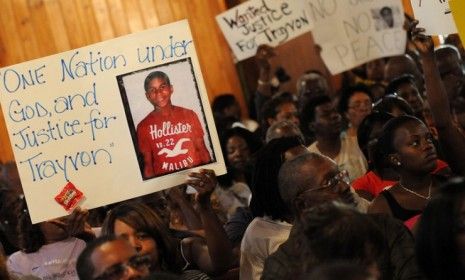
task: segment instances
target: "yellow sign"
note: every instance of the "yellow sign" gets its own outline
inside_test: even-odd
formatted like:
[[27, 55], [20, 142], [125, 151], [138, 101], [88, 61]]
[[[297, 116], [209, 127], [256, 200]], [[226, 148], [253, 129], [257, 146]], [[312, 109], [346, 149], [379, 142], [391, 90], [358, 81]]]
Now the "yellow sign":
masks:
[[465, 42], [465, 1], [451, 0], [449, 3], [458, 31], [460, 37], [462, 42]]

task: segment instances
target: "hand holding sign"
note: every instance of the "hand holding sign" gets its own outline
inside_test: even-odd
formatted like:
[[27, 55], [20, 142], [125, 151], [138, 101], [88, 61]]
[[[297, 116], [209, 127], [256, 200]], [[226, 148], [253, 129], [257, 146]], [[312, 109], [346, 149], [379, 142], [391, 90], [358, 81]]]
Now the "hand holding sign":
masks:
[[424, 34], [425, 30], [424, 28], [419, 28], [417, 27], [418, 21], [414, 21], [410, 27], [409, 26], [409, 31], [411, 34], [412, 40], [416, 48], [420, 54], [423, 58], [426, 57], [430, 58], [434, 56], [434, 45], [433, 41], [431, 37]]
[[214, 190], [218, 183], [216, 177], [214, 170], [201, 169], [200, 172], [193, 172], [189, 174], [189, 178], [186, 183], [194, 187], [197, 191], [196, 200], [202, 205], [207, 205], [210, 201], [210, 196]]
[[258, 65], [260, 69], [269, 69], [271, 68], [270, 59], [275, 56], [276, 56], [274, 48], [268, 45], [264, 44], [265, 45], [261, 45], [257, 48], [257, 52], [255, 57]]

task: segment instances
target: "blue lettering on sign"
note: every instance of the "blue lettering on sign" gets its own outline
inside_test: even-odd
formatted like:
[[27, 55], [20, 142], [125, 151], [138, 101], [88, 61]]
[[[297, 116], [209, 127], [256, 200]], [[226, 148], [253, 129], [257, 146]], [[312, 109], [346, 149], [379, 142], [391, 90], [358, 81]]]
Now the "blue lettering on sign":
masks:
[[42, 157], [43, 153], [41, 152], [34, 155], [23, 161], [18, 162], [21, 164], [26, 164], [29, 168], [33, 181], [39, 181], [53, 177], [56, 175], [61, 174], [65, 180], [69, 180], [69, 173], [72, 171], [77, 171], [82, 167], [96, 166], [103, 162], [105, 163], [112, 164], [112, 156], [110, 152], [102, 147], [98, 149], [89, 151], [79, 151], [72, 155], [64, 155], [62, 159], [43, 159]]
[[178, 58], [187, 55], [188, 51], [188, 47], [192, 44], [192, 40], [186, 41], [187, 40], [178, 41], [174, 41], [173, 36], [169, 36], [169, 44], [165, 46], [159, 44], [151, 46], [146, 47], [141, 49], [137, 47], [137, 51], [138, 59], [139, 63], [150, 63], [158, 61], [162, 61], [166, 59], [173, 58]]
[[100, 51], [95, 54], [91, 51], [87, 54], [80, 55], [80, 51], [75, 51], [73, 55], [67, 60], [61, 58], [61, 67], [62, 71], [61, 80], [63, 82], [68, 78], [73, 80], [77, 78], [85, 77], [91, 75], [96, 76], [98, 72], [103, 72], [121, 67], [128, 65], [126, 59], [124, 55], [109, 56], [103, 55]]
[[35, 69], [29, 69], [24, 74], [14, 69], [6, 69], [2, 74], [0, 71], [0, 76], [2, 76], [1, 80], [2, 87], [9, 93], [13, 93], [21, 89], [25, 89], [37, 85], [46, 83], [45, 78], [43, 72], [46, 66], [42, 65]]

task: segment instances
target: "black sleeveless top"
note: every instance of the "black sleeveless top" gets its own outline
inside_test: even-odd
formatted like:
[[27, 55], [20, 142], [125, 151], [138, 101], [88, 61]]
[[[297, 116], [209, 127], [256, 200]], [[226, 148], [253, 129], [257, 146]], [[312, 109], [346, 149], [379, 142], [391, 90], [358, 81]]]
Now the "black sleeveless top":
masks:
[[415, 216], [420, 214], [424, 211], [418, 210], [406, 209], [401, 206], [394, 197], [388, 190], [383, 190], [380, 194], [384, 196], [394, 217], [397, 219], [404, 221], [404, 222]]

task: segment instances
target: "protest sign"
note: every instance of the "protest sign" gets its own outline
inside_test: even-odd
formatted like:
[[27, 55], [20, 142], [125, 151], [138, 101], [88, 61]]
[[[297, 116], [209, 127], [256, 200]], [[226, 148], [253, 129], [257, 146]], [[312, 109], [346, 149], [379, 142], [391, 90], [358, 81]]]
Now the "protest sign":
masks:
[[223, 33], [238, 61], [241, 61], [255, 55], [258, 46], [262, 44], [267, 44], [271, 46], [276, 46], [284, 43], [311, 30], [313, 25], [304, 6], [303, 0], [252, 0], [241, 4], [217, 16], [216, 19]]
[[307, 0], [306, 8], [315, 26], [312, 32], [315, 42], [322, 47], [321, 57], [332, 74], [337, 74], [377, 58], [401, 54], [405, 53], [406, 39], [406, 33], [402, 28], [404, 20], [403, 7], [400, 0]]
[[[452, 0], [449, 3], [452, 13], [460, 38], [462, 42], [465, 42], [465, 2], [462, 1]], [[464, 59], [463, 56], [462, 59]]]
[[225, 167], [196, 53], [188, 24], [186, 20], [39, 59], [0, 69], [0, 99], [31, 218], [34, 223], [65, 215], [77, 196], [86, 198], [80, 203], [86, 208], [93, 208], [158, 191], [184, 182], [188, 172], [200, 168], [211, 168], [218, 174], [225, 174]]
[[455, 33], [457, 33], [457, 29], [454, 22], [449, 5], [449, 0], [411, 0], [411, 5], [414, 12], [414, 16], [419, 22], [418, 26], [425, 29], [425, 34], [430, 35], [445, 35]]

